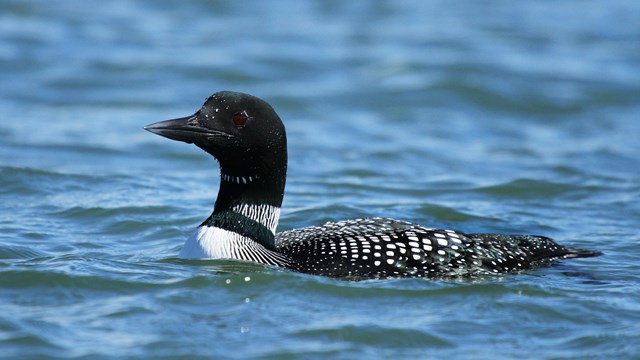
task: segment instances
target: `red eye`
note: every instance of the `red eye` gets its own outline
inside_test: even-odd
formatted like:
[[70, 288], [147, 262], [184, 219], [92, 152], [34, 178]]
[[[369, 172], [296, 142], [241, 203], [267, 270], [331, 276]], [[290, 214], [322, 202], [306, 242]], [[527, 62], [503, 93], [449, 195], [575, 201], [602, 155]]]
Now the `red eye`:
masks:
[[232, 119], [233, 123], [237, 126], [241, 126], [245, 125], [247, 118], [246, 114], [242, 113], [238, 113], [234, 114]]

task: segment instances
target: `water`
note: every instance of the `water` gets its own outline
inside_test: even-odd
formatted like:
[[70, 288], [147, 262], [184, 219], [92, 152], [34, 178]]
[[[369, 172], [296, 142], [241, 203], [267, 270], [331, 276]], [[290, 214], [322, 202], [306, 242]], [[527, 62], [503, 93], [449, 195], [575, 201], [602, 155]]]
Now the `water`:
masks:
[[[7, 358], [392, 358], [638, 358], [640, 351], [639, 159], [640, 147], [640, 4], [633, 1], [476, 2], [418, 1], [369, 2], [83, 1], [6, 0], [0, 6], [0, 355]], [[389, 216], [431, 226], [474, 232], [534, 233], [550, 236], [567, 245], [603, 251], [606, 256], [570, 261], [518, 275], [450, 282], [410, 279], [352, 282], [297, 274], [234, 261], [186, 261], [175, 258], [184, 240], [211, 211], [218, 186], [217, 163], [194, 147], [160, 138], [141, 130], [145, 124], [192, 113], [211, 92], [224, 89], [247, 92], [269, 100], [282, 117], [288, 129], [290, 166], [280, 230], [361, 216]]]

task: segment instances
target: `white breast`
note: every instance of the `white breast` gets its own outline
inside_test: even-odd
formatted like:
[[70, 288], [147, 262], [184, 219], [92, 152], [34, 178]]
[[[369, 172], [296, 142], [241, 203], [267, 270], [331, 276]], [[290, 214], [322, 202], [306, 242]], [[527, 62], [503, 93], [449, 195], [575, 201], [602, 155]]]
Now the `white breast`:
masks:
[[197, 229], [195, 233], [186, 241], [179, 255], [180, 258], [195, 259], [234, 259], [251, 261], [264, 264], [285, 266], [291, 262], [286, 256], [267, 249], [260, 244], [250, 239], [236, 233], [220, 228], [203, 225]]
[[222, 258], [235, 258], [233, 249], [238, 247], [237, 243], [241, 241], [242, 236], [238, 234], [217, 227], [201, 226], [188, 238], [181, 251], [179, 256], [182, 258], [198, 258], [196, 259], [211, 258], [217, 259]]

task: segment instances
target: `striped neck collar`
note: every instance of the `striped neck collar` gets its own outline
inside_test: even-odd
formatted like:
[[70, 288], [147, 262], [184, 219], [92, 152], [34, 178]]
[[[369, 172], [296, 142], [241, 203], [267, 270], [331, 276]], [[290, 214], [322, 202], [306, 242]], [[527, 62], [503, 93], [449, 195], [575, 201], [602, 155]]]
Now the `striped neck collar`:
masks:
[[257, 242], [270, 250], [275, 250], [275, 235], [280, 213], [280, 208], [275, 206], [264, 204], [240, 204], [228, 209], [220, 211], [215, 211], [202, 225], [218, 228], [233, 232], [240, 235]]

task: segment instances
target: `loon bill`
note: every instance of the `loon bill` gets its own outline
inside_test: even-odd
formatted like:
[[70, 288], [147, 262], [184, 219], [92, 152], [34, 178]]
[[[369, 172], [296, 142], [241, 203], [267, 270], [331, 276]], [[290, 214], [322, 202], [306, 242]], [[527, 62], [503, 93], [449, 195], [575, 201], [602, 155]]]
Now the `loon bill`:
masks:
[[467, 234], [457, 231], [428, 228], [407, 222], [386, 218], [348, 220], [276, 233], [285, 188], [287, 165], [287, 140], [284, 126], [275, 111], [267, 102], [247, 94], [223, 91], [208, 97], [203, 105], [194, 115], [147, 125], [144, 129], [170, 139], [194, 144], [216, 158], [220, 164], [221, 177], [220, 186], [213, 212], [186, 242], [180, 254], [182, 258], [213, 258], [236, 259], [277, 266], [305, 273], [335, 277], [374, 278], [403, 277], [455, 277], [519, 272], [547, 262], [562, 259], [598, 256], [600, 252], [565, 247], [544, 236], [488, 234]]

